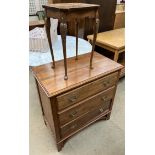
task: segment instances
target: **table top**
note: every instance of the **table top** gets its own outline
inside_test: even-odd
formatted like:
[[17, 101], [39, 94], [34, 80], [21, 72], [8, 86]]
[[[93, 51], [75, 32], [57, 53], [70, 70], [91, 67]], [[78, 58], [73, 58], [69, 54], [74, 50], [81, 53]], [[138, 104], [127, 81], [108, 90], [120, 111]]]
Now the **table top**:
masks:
[[93, 8], [97, 8], [101, 5], [94, 4], [80, 3], [57, 3], [55, 4], [51, 4], [43, 5], [44, 8], [52, 8], [62, 10], [73, 10], [80, 9]]
[[[117, 29], [104, 32], [98, 33], [97, 36], [96, 43], [99, 43], [105, 45], [114, 49], [118, 49], [117, 50], [125, 48], [125, 28], [119, 28], [121, 29]], [[90, 40], [93, 40], [93, 35], [89, 35], [86, 37]]]
[[75, 60], [75, 57], [67, 59], [68, 76], [68, 80], [64, 80], [64, 64], [63, 60], [57, 61], [55, 65], [56, 65], [56, 68], [54, 69], [51, 68], [51, 63], [44, 65], [36, 67], [31, 68], [34, 75], [40, 85], [43, 89], [47, 96], [50, 97], [57, 95], [82, 85], [85, 83], [90, 82], [103, 76], [121, 69], [123, 68], [123, 66], [95, 52], [94, 51], [93, 64], [93, 69], [90, 70], [89, 66], [90, 58], [90, 53], [80, 55], [78, 60]]
[[29, 21], [29, 26], [44, 25], [45, 24], [44, 20], [39, 20], [35, 21]]

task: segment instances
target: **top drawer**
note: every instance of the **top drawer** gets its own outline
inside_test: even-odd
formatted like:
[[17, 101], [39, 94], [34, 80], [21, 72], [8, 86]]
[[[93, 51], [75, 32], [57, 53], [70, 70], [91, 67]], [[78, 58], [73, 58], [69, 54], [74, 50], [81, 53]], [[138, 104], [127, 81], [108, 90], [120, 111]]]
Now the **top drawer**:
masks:
[[116, 73], [113, 73], [109, 75], [92, 82], [78, 88], [61, 95], [57, 97], [58, 106], [58, 110], [61, 110], [82, 100], [88, 97], [97, 93], [110, 87], [116, 83], [118, 75], [118, 72], [114, 72]]

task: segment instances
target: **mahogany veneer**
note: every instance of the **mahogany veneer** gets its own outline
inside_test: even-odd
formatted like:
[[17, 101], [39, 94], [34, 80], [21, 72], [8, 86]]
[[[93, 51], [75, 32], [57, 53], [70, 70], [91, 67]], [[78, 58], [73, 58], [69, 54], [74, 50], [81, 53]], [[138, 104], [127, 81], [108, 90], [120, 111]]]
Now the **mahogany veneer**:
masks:
[[66, 140], [72, 136], [76, 133], [100, 119], [106, 120], [110, 118], [111, 113], [118, 80], [120, 75], [120, 72], [123, 66], [95, 52], [94, 53], [93, 65], [94, 69], [90, 69], [89, 64], [90, 53], [79, 56], [78, 61], [73, 58], [68, 58], [68, 74], [70, 78], [66, 81], [64, 79], [64, 75], [63, 60], [56, 62], [57, 67], [54, 69], [51, 68], [51, 64], [48, 64], [32, 68], [32, 71], [35, 77], [41, 104], [42, 112], [44, 120], [46, 125], [49, 125], [55, 136], [57, 147], [59, 152], [61, 150]]

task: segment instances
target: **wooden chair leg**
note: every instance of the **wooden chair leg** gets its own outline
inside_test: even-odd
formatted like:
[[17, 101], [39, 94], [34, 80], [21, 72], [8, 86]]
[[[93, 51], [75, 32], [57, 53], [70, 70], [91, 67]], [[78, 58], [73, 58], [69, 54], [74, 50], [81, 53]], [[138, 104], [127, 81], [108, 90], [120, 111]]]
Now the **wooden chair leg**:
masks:
[[116, 61], [117, 63], [119, 55], [118, 51], [115, 51], [114, 57], [114, 61]]

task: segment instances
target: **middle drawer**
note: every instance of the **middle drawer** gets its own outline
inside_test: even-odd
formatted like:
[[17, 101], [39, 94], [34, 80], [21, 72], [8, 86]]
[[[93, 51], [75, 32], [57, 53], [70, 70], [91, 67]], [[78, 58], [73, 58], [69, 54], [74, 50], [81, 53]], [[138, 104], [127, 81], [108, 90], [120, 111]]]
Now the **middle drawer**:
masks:
[[60, 120], [60, 126], [61, 126], [69, 122], [86, 113], [92, 110], [98, 106], [102, 103], [103, 103], [108, 100], [112, 99], [114, 94], [114, 90], [115, 86], [112, 87], [95, 95], [83, 101], [78, 103], [73, 106], [72, 107], [60, 112], [58, 112], [59, 122]]

